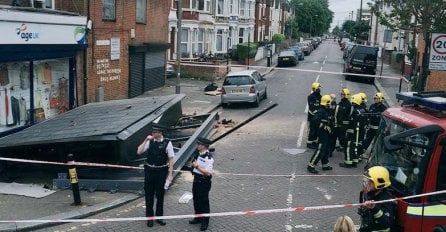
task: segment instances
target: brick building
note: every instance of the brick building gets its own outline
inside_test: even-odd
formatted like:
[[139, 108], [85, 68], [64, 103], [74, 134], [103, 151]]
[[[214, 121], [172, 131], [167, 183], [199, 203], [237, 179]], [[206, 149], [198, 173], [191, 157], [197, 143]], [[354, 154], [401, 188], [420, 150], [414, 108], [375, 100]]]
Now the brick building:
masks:
[[170, 1], [162, 0], [114, 0], [92, 1], [88, 0], [78, 1], [66, 1], [60, 0], [60, 9], [71, 11], [79, 11], [86, 15], [91, 21], [91, 30], [87, 33], [88, 48], [84, 56], [86, 60], [82, 76], [87, 78], [78, 78], [78, 84], [79, 98], [85, 103], [100, 101], [135, 97], [142, 94], [148, 90], [163, 86], [165, 82], [164, 72], [166, 57], [168, 26], [167, 20], [170, 7]]

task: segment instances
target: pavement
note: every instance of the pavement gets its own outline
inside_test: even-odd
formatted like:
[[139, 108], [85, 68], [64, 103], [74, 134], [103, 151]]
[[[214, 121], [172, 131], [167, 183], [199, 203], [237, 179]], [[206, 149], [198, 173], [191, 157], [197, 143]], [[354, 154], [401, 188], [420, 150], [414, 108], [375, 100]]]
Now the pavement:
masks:
[[[144, 196], [137, 193], [127, 192], [90, 192], [82, 190], [81, 195], [82, 204], [79, 207], [72, 204], [74, 202], [71, 190], [59, 190], [48, 196], [39, 199], [21, 196], [0, 194], [0, 220], [33, 220], [37, 219], [50, 220], [56, 220], [78, 218], [83, 218], [111, 209], [140, 198]], [[220, 96], [204, 95], [204, 88], [212, 82], [189, 79], [181, 79], [180, 92], [186, 95], [182, 102], [182, 106], [184, 114], [195, 114], [206, 113], [217, 107], [220, 103]], [[400, 89], [400, 79], [384, 78], [376, 78], [375, 83], [377, 90], [384, 93], [386, 102], [389, 106], [393, 106], [398, 103], [394, 94]], [[21, 223], [0, 223], [0, 231], [29, 231], [47, 227], [50, 224], [37, 222], [33, 223]], [[176, 89], [176, 78], [168, 78], [165, 86], [145, 93], [144, 96], [153, 96], [174, 94]], [[266, 67], [267, 63], [266, 58], [255, 63], [250, 69], [255, 69], [264, 74], [271, 72], [277, 61], [277, 54], [273, 56], [273, 62], [272, 67]], [[399, 78], [401, 75], [398, 71], [391, 69], [391, 66], [384, 64], [383, 69], [382, 76], [387, 76]], [[235, 62], [231, 67], [231, 71], [247, 69], [242, 66], [235, 66]], [[402, 80], [401, 87], [401, 91], [406, 91], [408, 87], [408, 83]], [[216, 80], [217, 85], [221, 86], [222, 80]]]

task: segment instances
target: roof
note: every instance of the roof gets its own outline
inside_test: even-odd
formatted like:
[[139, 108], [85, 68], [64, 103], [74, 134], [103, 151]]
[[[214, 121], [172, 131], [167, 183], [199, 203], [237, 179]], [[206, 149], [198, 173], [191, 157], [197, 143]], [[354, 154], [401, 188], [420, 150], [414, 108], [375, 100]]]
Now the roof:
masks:
[[255, 72], [257, 71], [255, 70], [244, 70], [242, 71], [237, 71], [228, 73], [226, 76], [235, 76], [250, 75]]
[[136, 132], [140, 128], [142, 124], [146, 125], [160, 116], [170, 107], [180, 101], [185, 95], [182, 94], [178, 95], [174, 95], [116, 100], [87, 104], [66, 112], [54, 118], [42, 122], [23, 130], [0, 139], [0, 148], [39, 144], [45, 144], [63, 142], [88, 141], [102, 141], [106, 140], [111, 141], [124, 140]]
[[434, 116], [431, 112], [427, 112], [422, 109], [415, 107], [393, 107], [388, 109], [382, 114], [385, 116], [393, 119], [409, 126], [415, 128], [431, 125], [438, 125], [446, 129], [446, 118], [440, 118]]

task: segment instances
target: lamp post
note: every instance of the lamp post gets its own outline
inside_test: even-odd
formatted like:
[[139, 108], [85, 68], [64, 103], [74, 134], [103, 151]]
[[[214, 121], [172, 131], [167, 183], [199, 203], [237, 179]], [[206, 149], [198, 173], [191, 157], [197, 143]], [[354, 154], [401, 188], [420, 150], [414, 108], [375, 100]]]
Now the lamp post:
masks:
[[176, 62], [177, 72], [176, 85], [176, 89], [175, 93], [178, 94], [180, 94], [180, 79], [181, 59], [181, 39], [182, 23], [181, 18], [182, 20], [182, 0], [177, 0], [177, 46], [177, 57]]
[[312, 23], [313, 19], [313, 16], [318, 17], [317, 13], [316, 15], [311, 15], [310, 18], [310, 34], [309, 32], [310, 36], [311, 37], [312, 37], [312, 33], [313, 21]]
[[230, 52], [229, 48], [230, 44], [230, 38], [231, 40], [230, 35], [231, 34], [228, 34], [227, 43], [227, 73], [229, 73], [229, 50]]
[[250, 31], [251, 31], [249, 27], [248, 30], [248, 54], [247, 59], [248, 57], [248, 63], [247, 68], [249, 71], [250, 67]]

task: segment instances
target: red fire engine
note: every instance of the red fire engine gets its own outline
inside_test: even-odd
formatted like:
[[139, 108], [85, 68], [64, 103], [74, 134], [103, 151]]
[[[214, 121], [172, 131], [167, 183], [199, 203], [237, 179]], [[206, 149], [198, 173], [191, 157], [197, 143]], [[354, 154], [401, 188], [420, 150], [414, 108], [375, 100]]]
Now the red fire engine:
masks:
[[[378, 131], [376, 141], [372, 149], [369, 165], [380, 165], [385, 167], [390, 171], [392, 185], [391, 190], [396, 197], [401, 197], [446, 190], [446, 92], [440, 91], [438, 92], [403, 92], [397, 94], [397, 99], [402, 101], [402, 107], [390, 107], [384, 113]], [[446, 194], [421, 197], [398, 201], [396, 220], [401, 231], [415, 232], [426, 231], [446, 232]]]

